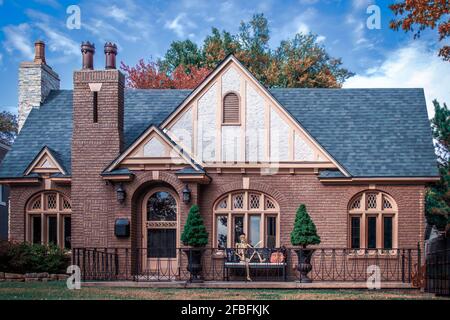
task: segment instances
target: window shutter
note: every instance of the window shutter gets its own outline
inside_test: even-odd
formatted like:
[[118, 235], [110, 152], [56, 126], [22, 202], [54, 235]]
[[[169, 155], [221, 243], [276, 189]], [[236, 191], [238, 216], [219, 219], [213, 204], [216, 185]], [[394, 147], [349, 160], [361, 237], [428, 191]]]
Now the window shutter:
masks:
[[229, 93], [224, 97], [223, 106], [223, 123], [226, 124], [235, 124], [239, 123], [240, 118], [239, 97], [234, 93]]

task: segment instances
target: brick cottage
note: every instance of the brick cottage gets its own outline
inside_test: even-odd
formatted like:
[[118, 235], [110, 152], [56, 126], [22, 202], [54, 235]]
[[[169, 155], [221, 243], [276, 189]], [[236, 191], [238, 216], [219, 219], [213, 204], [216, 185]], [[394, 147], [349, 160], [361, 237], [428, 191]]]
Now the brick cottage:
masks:
[[[117, 47], [109, 42], [104, 46], [106, 69], [94, 69], [95, 46], [88, 42], [82, 44], [82, 69], [73, 73], [73, 90], [60, 90], [58, 74], [45, 63], [45, 43], [37, 41], [35, 61], [22, 63], [19, 72], [19, 112], [20, 134], [0, 167], [0, 182], [11, 186], [9, 228], [10, 240], [38, 243], [53, 243], [71, 250], [75, 261], [82, 262], [84, 275], [100, 270], [127, 278], [154, 280], [184, 278], [186, 259], [180, 237], [190, 206], [198, 204], [209, 234], [208, 252], [204, 256], [205, 279], [225, 275], [226, 263], [237, 263], [228, 256], [227, 248], [233, 248], [243, 232], [250, 244], [264, 251], [291, 247], [290, 238], [296, 211], [300, 204], [305, 204], [322, 240], [316, 251], [313, 266], [313, 277], [325, 280], [324, 272], [330, 272], [318, 263], [339, 258], [340, 263], [356, 266], [363, 260], [371, 259], [383, 267], [383, 276], [411, 276], [412, 251], [425, 236], [424, 197], [427, 183], [439, 180], [423, 89], [316, 89], [266, 88], [233, 56], [226, 57], [195, 90], [133, 90], [125, 88], [125, 77], [116, 67]], [[294, 254], [286, 254], [287, 274], [293, 275], [297, 262]], [[334, 265], [333, 269], [348, 279], [357, 279], [356, 272]], [[269, 258], [261, 273], [271, 274]]]

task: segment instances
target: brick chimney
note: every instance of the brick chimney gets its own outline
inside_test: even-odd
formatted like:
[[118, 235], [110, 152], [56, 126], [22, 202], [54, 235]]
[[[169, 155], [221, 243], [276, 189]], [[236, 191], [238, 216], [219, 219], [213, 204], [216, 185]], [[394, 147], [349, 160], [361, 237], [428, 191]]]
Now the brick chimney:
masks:
[[36, 41], [35, 46], [35, 56], [34, 61], [21, 63], [19, 69], [19, 104], [18, 108], [19, 120], [18, 118], [20, 132], [32, 108], [39, 108], [51, 90], [59, 90], [60, 86], [60, 80], [58, 74], [53, 71], [51, 67], [46, 64], [45, 49], [45, 43], [42, 41]]
[[[78, 204], [72, 207], [72, 227], [85, 226], [72, 233], [72, 240], [73, 246], [105, 247], [109, 245], [107, 234], [113, 233], [114, 223], [114, 215], [121, 210], [113, 210], [114, 204], [111, 200], [116, 198], [114, 188], [106, 184], [100, 175], [107, 166], [121, 153], [123, 144], [124, 92], [125, 77], [119, 70], [111, 68], [100, 70], [94, 70], [94, 44], [85, 41], [81, 46], [82, 58], [82, 69], [74, 72], [72, 154], [72, 178], [71, 191], [72, 203]], [[87, 225], [85, 221], [91, 221]], [[111, 44], [111, 49], [115, 46]]]

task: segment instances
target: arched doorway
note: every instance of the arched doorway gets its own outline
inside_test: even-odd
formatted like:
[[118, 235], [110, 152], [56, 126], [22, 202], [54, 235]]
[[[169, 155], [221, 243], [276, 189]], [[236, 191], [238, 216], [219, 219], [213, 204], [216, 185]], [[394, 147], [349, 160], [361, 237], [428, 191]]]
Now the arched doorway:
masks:
[[179, 246], [179, 200], [177, 195], [172, 189], [165, 187], [152, 188], [144, 197], [142, 204], [142, 246], [143, 250], [142, 254], [144, 270], [161, 270], [168, 275], [172, 275], [176, 274], [178, 263], [178, 254], [177, 249]]

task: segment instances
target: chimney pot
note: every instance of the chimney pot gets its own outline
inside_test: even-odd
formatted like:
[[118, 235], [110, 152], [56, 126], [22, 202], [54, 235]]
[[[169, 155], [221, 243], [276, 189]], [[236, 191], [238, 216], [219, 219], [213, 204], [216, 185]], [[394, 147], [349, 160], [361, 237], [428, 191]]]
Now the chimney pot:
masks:
[[104, 47], [105, 59], [106, 57], [105, 69], [116, 69], [116, 64], [117, 48], [116, 44], [110, 42], [106, 42]]
[[39, 40], [35, 42], [35, 54], [34, 63], [39, 64], [46, 64], [45, 53], [45, 44], [43, 41]]
[[93, 70], [94, 68], [94, 63], [95, 45], [93, 44], [88, 41], [81, 43], [82, 61], [82, 69], [85, 70]]

